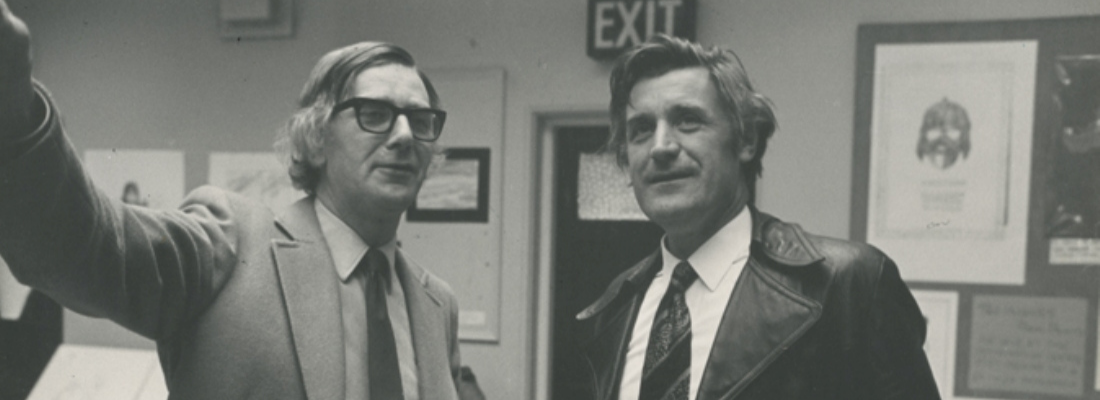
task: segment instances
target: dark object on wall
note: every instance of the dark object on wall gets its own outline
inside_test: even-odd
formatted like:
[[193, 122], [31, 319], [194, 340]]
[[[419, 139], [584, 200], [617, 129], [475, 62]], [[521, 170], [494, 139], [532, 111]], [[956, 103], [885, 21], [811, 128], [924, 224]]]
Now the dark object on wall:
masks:
[[1051, 237], [1100, 238], [1100, 139], [1100, 55], [1060, 56], [1055, 66], [1058, 83], [1058, 91], [1054, 98], [1059, 112], [1061, 129], [1053, 132], [1054, 152], [1052, 173], [1049, 179], [1052, 199], [1050, 203], [1048, 222]]

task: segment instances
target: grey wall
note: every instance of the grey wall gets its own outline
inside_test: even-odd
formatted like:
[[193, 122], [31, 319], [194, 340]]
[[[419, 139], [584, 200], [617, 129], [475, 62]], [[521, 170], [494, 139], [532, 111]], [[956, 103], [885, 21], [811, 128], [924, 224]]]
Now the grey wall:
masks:
[[[535, 240], [535, 157], [539, 143], [533, 130], [533, 110], [602, 109], [607, 101], [607, 67], [584, 56], [586, 1], [504, 0], [457, 1], [447, 0], [298, 1], [294, 38], [262, 41], [223, 41], [217, 35], [215, 0], [148, 1], [144, 0], [10, 0], [12, 9], [27, 20], [34, 34], [36, 75], [55, 92], [76, 145], [81, 148], [166, 148], [186, 151], [188, 189], [205, 181], [207, 151], [266, 151], [314, 61], [328, 49], [364, 39], [395, 41], [409, 49], [428, 68], [503, 67], [506, 73], [502, 166], [504, 194], [500, 209], [500, 246], [484, 250], [501, 254], [501, 335], [498, 343], [464, 344], [465, 363], [473, 365], [488, 395], [494, 399], [528, 399], [533, 383]], [[698, 38], [703, 42], [730, 46], [739, 52], [758, 88], [777, 104], [780, 129], [765, 160], [764, 178], [760, 183], [760, 205], [776, 215], [799, 222], [810, 231], [843, 237], [848, 233], [856, 31], [859, 23], [975, 20], [1100, 14], [1100, 3], [1093, 0], [966, 0], [728, 1], [700, 0]], [[103, 332], [92, 326], [89, 332], [70, 332], [66, 338], [77, 341]], [[446, 101], [461, 101], [463, 93], [442, 93]]]

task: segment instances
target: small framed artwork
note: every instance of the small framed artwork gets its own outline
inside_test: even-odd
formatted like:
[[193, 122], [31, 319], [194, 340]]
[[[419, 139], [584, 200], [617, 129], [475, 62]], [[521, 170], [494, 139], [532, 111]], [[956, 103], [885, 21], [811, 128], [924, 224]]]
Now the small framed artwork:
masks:
[[488, 222], [489, 174], [490, 148], [450, 148], [445, 150], [443, 160], [432, 167], [414, 203], [407, 212], [406, 217], [409, 222]]

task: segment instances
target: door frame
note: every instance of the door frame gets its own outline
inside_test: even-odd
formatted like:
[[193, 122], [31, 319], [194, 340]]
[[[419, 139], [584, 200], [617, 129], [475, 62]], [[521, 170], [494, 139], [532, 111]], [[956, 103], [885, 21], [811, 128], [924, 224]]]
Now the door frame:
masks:
[[535, 375], [534, 400], [549, 400], [551, 387], [553, 324], [553, 258], [555, 222], [556, 213], [555, 206], [556, 190], [555, 186], [556, 132], [559, 128], [582, 126], [609, 125], [609, 114], [604, 107], [597, 106], [579, 109], [535, 111], [533, 119], [537, 148], [536, 180], [538, 184], [535, 197], [535, 208], [538, 212], [536, 237], [537, 237], [536, 315], [534, 371]]

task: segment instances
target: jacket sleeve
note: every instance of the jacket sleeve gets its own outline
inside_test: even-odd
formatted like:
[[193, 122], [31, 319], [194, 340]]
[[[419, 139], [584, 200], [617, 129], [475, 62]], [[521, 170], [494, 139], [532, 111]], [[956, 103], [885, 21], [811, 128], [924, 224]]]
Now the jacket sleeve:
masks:
[[0, 143], [9, 152], [0, 152], [0, 250], [18, 280], [47, 294], [65, 306], [86, 315], [109, 318], [129, 329], [149, 338], [158, 339], [171, 334], [206, 307], [223, 284], [236, 262], [234, 250], [237, 236], [232, 210], [224, 193], [213, 189], [196, 191], [178, 211], [160, 211], [121, 204], [96, 189], [85, 172], [75, 151], [64, 135], [55, 107], [45, 90], [36, 84], [37, 100], [45, 104], [44, 122], [36, 131], [14, 143]]
[[877, 399], [912, 399], [916, 400], [941, 399], [923, 348], [926, 331], [926, 321], [910, 291], [901, 278], [893, 261], [884, 256], [881, 270], [870, 311], [868, 341], [875, 386], [872, 391]]

